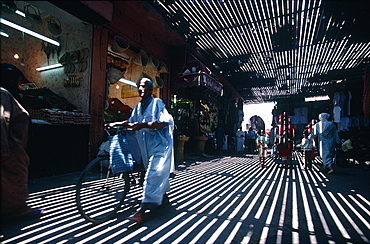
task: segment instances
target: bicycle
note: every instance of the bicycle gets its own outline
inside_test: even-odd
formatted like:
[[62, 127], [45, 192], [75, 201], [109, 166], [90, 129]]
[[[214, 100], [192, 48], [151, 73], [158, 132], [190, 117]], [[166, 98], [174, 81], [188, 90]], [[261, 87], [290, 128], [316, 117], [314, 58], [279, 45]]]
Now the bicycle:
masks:
[[[88, 221], [95, 223], [100, 223], [108, 220], [114, 217], [123, 204], [127, 194], [130, 190], [131, 186], [139, 184], [142, 185], [144, 180], [145, 170], [142, 164], [134, 163], [134, 167], [133, 171], [129, 171], [118, 173], [113, 173], [109, 164], [110, 154], [99, 155], [88, 164], [83, 170], [80, 175], [76, 185], [76, 202], [78, 211], [82, 217]], [[109, 137], [111, 134], [107, 128], [104, 128]]]

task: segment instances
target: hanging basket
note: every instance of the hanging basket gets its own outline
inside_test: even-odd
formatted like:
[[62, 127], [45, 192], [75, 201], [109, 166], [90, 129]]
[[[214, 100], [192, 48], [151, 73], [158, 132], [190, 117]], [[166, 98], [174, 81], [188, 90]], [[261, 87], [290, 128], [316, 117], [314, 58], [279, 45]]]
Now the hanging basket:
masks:
[[107, 80], [111, 83], [109, 84], [114, 84], [120, 80], [122, 77], [123, 79], [123, 75], [121, 71], [115, 68], [109, 68], [107, 74]]
[[147, 54], [144, 50], [140, 50], [140, 52], [134, 57], [133, 62], [138, 65], [142, 66], [146, 66], [148, 64], [149, 58]]
[[48, 29], [53, 35], [57, 35], [56, 36], [61, 34], [62, 33], [61, 22], [57, 19], [52, 17], [47, 20], [48, 24]]
[[160, 63], [159, 59], [158, 59], [155, 57], [151, 55], [150, 54], [148, 61], [147, 67], [153, 68], [157, 68], [159, 67], [161, 63]]
[[160, 66], [158, 68], [159, 72], [162, 73], [169, 73], [169, 71], [167, 65], [163, 62], [161, 62]]
[[113, 44], [111, 48], [112, 51], [118, 53], [122, 53], [130, 47], [130, 43], [123, 38], [119, 36], [116, 36], [115, 35]]
[[33, 25], [36, 26], [40, 25], [42, 22], [41, 15], [39, 10], [30, 5], [26, 5], [24, 8], [25, 16], [26, 20]]
[[162, 78], [158, 76], [156, 76], [155, 79], [155, 81], [157, 85], [157, 87], [162, 88], [164, 84], [164, 82]]

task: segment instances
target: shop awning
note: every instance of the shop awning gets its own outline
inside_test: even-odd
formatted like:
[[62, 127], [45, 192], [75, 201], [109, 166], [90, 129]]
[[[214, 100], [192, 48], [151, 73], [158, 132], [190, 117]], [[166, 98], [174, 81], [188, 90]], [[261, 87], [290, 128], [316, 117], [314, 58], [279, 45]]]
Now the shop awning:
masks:
[[217, 76], [210, 71], [204, 64], [197, 60], [192, 60], [187, 63], [183, 68], [178, 77], [173, 81], [173, 85], [175, 89], [197, 86], [200, 87], [205, 87], [219, 95], [223, 94], [223, 86], [218, 80]]

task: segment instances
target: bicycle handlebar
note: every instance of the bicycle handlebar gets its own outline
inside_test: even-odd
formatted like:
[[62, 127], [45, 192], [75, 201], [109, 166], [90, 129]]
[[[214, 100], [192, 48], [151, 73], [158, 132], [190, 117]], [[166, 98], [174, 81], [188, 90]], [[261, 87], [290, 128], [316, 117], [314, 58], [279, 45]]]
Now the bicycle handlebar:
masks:
[[[109, 136], [113, 135], [111, 134], [116, 134], [116, 132], [117, 128], [119, 132], [132, 130], [130, 129], [128, 124], [124, 125], [121, 125], [117, 126], [119, 125], [110, 126], [108, 122], [107, 124], [104, 124], [104, 130], [107, 134]], [[115, 130], [113, 133], [113, 129]]]

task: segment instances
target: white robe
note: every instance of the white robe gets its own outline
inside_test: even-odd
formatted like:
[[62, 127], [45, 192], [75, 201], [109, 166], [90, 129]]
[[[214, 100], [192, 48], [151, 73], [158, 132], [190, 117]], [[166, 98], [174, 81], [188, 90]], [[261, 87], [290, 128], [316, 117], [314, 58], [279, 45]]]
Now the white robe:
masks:
[[170, 190], [170, 185], [169, 180], [170, 172], [174, 170], [173, 139], [173, 134], [174, 122], [172, 117], [166, 109], [162, 100], [154, 97], [143, 113], [140, 101], [133, 110], [129, 121], [130, 123], [137, 122], [155, 122], [169, 124], [166, 127], [158, 129], [152, 129], [146, 128], [136, 131], [138, 142], [140, 149], [144, 166], [147, 171], [143, 187], [143, 192], [142, 203], [155, 203], [160, 205], [162, 202], [163, 195]]
[[335, 157], [335, 143], [339, 144], [340, 141], [336, 126], [333, 122], [327, 120], [329, 114], [323, 113], [327, 116], [321, 117], [322, 114], [320, 114], [320, 121], [314, 125], [312, 133], [309, 137], [310, 139], [318, 136], [318, 146], [321, 158], [326, 169], [333, 165], [333, 161]]
[[245, 137], [244, 139], [245, 132], [244, 132], [240, 130], [239, 129], [236, 133], [236, 151], [239, 152], [244, 150], [244, 145]]

